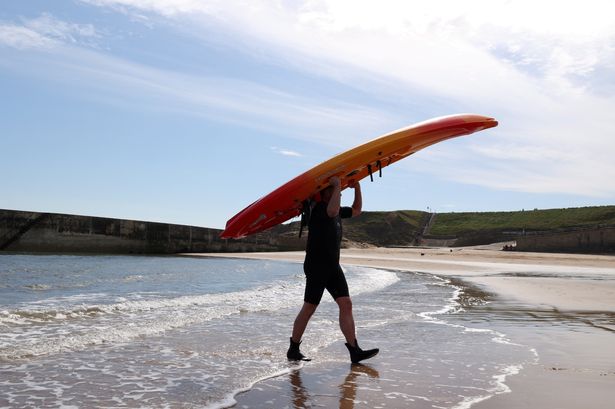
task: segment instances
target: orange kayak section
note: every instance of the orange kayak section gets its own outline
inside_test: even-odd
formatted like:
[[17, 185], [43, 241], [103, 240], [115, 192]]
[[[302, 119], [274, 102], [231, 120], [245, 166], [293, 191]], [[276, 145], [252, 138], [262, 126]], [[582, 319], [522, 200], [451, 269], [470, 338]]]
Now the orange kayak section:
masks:
[[312, 198], [329, 185], [329, 179], [334, 176], [340, 177], [342, 191], [352, 182], [382, 173], [382, 169], [426, 147], [451, 138], [466, 135], [497, 126], [498, 122], [494, 118], [472, 114], [459, 114], [431, 119], [390, 133], [346, 151], [316, 166], [291, 180], [245, 208], [227, 221], [225, 230], [221, 233], [220, 238], [242, 238], [265, 230], [288, 220], [301, 214], [304, 201]]

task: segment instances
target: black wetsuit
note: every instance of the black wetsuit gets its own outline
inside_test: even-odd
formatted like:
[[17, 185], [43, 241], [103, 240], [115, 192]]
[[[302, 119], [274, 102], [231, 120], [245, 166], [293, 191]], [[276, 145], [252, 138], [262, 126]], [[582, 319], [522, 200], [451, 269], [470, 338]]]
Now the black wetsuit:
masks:
[[304, 271], [306, 275], [306, 284], [304, 301], [315, 305], [319, 304], [325, 289], [329, 292], [334, 299], [349, 295], [346, 279], [339, 264], [342, 233], [341, 218], [352, 218], [352, 207], [341, 207], [338, 216], [332, 218], [327, 215], [327, 203], [320, 202], [312, 209], [309, 225], [309, 229], [304, 266]]

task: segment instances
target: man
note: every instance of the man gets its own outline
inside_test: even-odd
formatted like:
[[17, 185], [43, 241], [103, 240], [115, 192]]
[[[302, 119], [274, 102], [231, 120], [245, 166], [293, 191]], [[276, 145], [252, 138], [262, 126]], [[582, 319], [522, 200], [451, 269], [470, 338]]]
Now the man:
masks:
[[342, 332], [346, 339], [346, 345], [350, 354], [351, 362], [355, 363], [373, 357], [378, 353], [380, 349], [362, 350], [357, 343], [351, 301], [345, 276], [339, 264], [342, 232], [341, 218], [357, 217], [361, 212], [362, 206], [362, 199], [360, 186], [358, 182], [351, 183], [350, 187], [354, 189], [354, 201], [352, 207], [341, 207], [341, 182], [337, 176], [330, 179], [330, 185], [321, 191], [321, 201], [316, 204], [311, 213], [304, 266], [306, 281], [304, 303], [294, 322], [293, 330], [287, 355], [289, 360], [309, 360], [300, 351], [299, 347], [302, 336], [312, 315], [318, 307], [325, 289], [329, 292], [339, 306], [339, 324]]

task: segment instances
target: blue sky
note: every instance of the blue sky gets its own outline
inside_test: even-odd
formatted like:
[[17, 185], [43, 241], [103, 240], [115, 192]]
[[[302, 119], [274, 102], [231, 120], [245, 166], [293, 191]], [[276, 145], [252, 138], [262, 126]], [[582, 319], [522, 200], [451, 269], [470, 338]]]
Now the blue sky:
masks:
[[[564, 2], [496, 1], [457, 2], [339, 1], [58, 0], [53, 1], [5, 1], [0, 8], [0, 172], [0, 208], [81, 214], [156, 221], [222, 228], [227, 219], [250, 203], [300, 173], [342, 151], [396, 129], [437, 116], [466, 112], [493, 116], [501, 122], [498, 128], [438, 144], [384, 170], [384, 178], [363, 182], [364, 210], [431, 209], [439, 212], [509, 210], [615, 204], [615, 134], [612, 123], [615, 99], [615, 7], [607, 1]], [[352, 194], [345, 193], [343, 201], [350, 202]]]

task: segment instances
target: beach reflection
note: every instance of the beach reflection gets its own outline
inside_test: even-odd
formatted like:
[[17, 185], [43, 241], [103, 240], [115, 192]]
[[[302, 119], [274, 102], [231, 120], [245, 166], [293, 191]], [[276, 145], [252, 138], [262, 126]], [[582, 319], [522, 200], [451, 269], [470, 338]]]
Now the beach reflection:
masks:
[[[379, 374], [377, 370], [367, 365], [361, 364], [351, 364], [350, 370], [343, 383], [338, 386], [340, 392], [339, 401], [339, 409], [353, 409], [355, 404], [358, 380], [359, 377], [364, 376], [374, 379], [379, 379]], [[301, 377], [301, 371], [297, 370], [290, 373], [290, 380], [292, 387], [293, 395], [292, 400], [294, 409], [301, 409], [313, 406], [311, 401], [309, 393], [303, 384]]]
[[306, 404], [309, 400], [309, 395], [306, 389], [303, 385], [302, 378], [301, 380], [300, 370], [295, 370], [290, 373], [290, 380], [292, 387], [293, 396], [292, 397], [293, 404], [293, 408], [305, 408]]
[[379, 375], [378, 371], [368, 365], [360, 364], [352, 364], [350, 370], [343, 383], [339, 386], [340, 394], [339, 409], [353, 409], [356, 396], [357, 382], [357, 378], [362, 375], [366, 375], [371, 378], [378, 379]]

